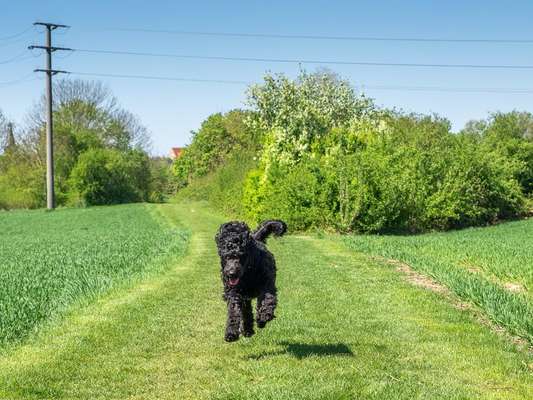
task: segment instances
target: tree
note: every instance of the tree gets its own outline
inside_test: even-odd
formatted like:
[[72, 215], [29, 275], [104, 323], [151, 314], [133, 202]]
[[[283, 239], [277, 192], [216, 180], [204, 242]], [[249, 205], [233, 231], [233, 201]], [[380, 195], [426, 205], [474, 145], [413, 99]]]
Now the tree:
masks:
[[353, 121], [371, 113], [374, 109], [372, 101], [363, 95], [358, 96], [351, 84], [334, 73], [327, 70], [321, 70], [315, 73], [309, 73], [302, 71], [296, 80], [291, 80], [283, 74], [266, 75], [263, 84], [251, 86], [248, 92], [248, 100], [250, 105], [256, 109], [255, 117], [253, 126], [268, 131], [266, 141], [268, 149], [263, 152], [267, 157], [263, 160], [268, 164], [274, 159], [283, 164], [296, 164], [302, 155], [311, 150], [312, 145], [323, 138], [332, 128], [347, 127]]
[[[91, 81], [63, 79], [57, 81], [54, 85], [53, 99], [54, 121], [54, 129], [62, 128], [73, 132], [78, 131], [90, 131], [96, 134], [106, 147], [116, 148], [124, 151], [134, 148], [148, 151], [150, 147], [150, 138], [148, 130], [144, 127], [136, 116], [120, 107], [117, 100], [112, 94], [108, 88], [98, 81]], [[45, 99], [43, 95], [40, 100], [33, 108], [27, 116], [27, 130], [29, 138], [34, 144], [41, 141], [44, 134], [45, 120]]]
[[499, 112], [491, 114], [489, 118], [485, 120], [468, 122], [462, 132], [464, 134], [473, 134], [478, 137], [482, 144], [481, 150], [487, 153], [505, 157], [508, 161], [513, 170], [514, 175], [521, 186], [524, 193], [530, 197], [533, 193], [533, 114], [526, 112], [513, 111], [506, 113]]
[[231, 156], [241, 151], [255, 151], [260, 145], [261, 132], [250, 128], [246, 123], [247, 119], [251, 118], [253, 113], [241, 110], [232, 110], [225, 114], [219, 113], [210, 115], [202, 124], [199, 130], [192, 133], [191, 143], [174, 163], [174, 172], [179, 188], [187, 185], [192, 178], [203, 176], [210, 172], [223, 163]]

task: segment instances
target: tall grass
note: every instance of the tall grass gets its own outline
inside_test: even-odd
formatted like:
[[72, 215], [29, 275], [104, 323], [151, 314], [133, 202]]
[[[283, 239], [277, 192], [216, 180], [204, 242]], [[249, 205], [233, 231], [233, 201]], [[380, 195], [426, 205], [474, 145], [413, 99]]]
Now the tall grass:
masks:
[[509, 329], [512, 333], [524, 337], [533, 343], [533, 296], [531, 292], [533, 286], [533, 219], [502, 224], [497, 226], [415, 236], [348, 236], [345, 240], [350, 247], [364, 253], [395, 259], [409, 264], [416, 270], [429, 275], [447, 286], [460, 297], [474, 303], [481, 308], [492, 321]]
[[95, 296], [118, 284], [155, 268], [155, 260], [167, 254], [179, 252], [183, 249], [186, 241], [186, 234], [160, 223], [154, 216], [149, 205], [137, 204], [133, 205], [82, 209], [59, 210], [52, 213], [41, 211], [0, 212], [0, 347], [7, 343], [21, 340], [43, 322], [59, 315], [75, 302]]

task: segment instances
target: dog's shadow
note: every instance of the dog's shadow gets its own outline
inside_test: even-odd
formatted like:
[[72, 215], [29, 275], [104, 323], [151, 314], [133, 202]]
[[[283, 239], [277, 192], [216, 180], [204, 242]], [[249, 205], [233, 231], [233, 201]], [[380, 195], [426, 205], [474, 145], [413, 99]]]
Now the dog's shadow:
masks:
[[312, 344], [297, 342], [281, 342], [277, 343], [285, 348], [280, 350], [260, 353], [247, 356], [248, 359], [262, 359], [262, 358], [288, 354], [298, 359], [302, 359], [313, 356], [323, 357], [332, 356], [354, 357], [354, 354], [348, 346], [344, 343], [326, 344]]

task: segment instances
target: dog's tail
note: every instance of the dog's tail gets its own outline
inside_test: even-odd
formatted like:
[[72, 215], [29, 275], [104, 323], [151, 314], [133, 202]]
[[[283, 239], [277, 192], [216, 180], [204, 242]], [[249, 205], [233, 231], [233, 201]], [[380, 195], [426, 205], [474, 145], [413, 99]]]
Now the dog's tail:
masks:
[[280, 220], [268, 220], [261, 223], [253, 234], [254, 239], [258, 241], [265, 242], [270, 234], [274, 234], [274, 236], [281, 236], [287, 231], [287, 227], [286, 223]]

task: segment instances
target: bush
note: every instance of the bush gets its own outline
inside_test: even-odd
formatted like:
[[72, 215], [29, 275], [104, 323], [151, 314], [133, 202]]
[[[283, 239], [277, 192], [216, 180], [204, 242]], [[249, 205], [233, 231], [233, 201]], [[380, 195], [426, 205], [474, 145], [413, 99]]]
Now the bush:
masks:
[[18, 149], [13, 152], [9, 152], [0, 156], [0, 209], [27, 208], [31, 209], [41, 207], [45, 202], [45, 172], [44, 168], [38, 165], [34, 165], [28, 157]]
[[184, 199], [208, 201], [214, 208], [229, 216], [242, 219], [245, 218], [244, 205], [246, 197], [246, 189], [244, 182], [248, 174], [257, 164], [256, 158], [253, 152], [249, 151], [234, 156], [212, 173], [200, 178], [193, 180], [190, 185], [178, 191], [175, 199], [179, 201]]
[[349, 129], [332, 130], [328, 136], [329, 144], [322, 155], [308, 157], [292, 167], [273, 163], [268, 171], [263, 168], [250, 173], [245, 184], [247, 217], [255, 221], [273, 217], [286, 219], [293, 229], [304, 229], [314, 226], [330, 227], [342, 231], [377, 232], [417, 232], [435, 229], [447, 229], [492, 223], [499, 219], [519, 216], [524, 210], [524, 200], [519, 184], [513, 175], [514, 167], [507, 159], [482, 152], [477, 141], [465, 135], [455, 135], [449, 132], [449, 122], [435, 117], [390, 115], [385, 119], [386, 127], [371, 123], [360, 123]]
[[72, 201], [78, 201], [86, 205], [102, 205], [144, 201], [148, 200], [150, 176], [147, 156], [139, 151], [131, 151], [126, 153], [110, 149], [92, 149], [82, 154], [72, 171], [70, 181], [72, 189], [71, 197]]
[[487, 120], [475, 121], [470, 121], [462, 132], [471, 136], [477, 137], [480, 142], [483, 151], [495, 155], [495, 157], [503, 157], [507, 159], [507, 163], [512, 164], [514, 168], [513, 174], [521, 186], [524, 193], [528, 196], [533, 196], [533, 114], [525, 112], [512, 111], [508, 113], [494, 113]]
[[193, 132], [192, 142], [174, 162], [174, 172], [177, 187], [182, 188], [191, 183], [193, 179], [205, 176], [219, 166], [231, 159], [233, 155], [243, 151], [249, 151], [258, 148], [261, 142], [260, 131], [253, 131], [245, 124], [245, 120], [250, 116], [250, 112], [239, 110], [234, 110], [225, 114], [217, 113], [210, 116], [203, 122], [198, 132]]
[[[321, 203], [322, 190], [320, 169], [310, 159], [302, 162], [290, 169], [282, 167], [277, 171], [271, 171], [271, 181], [264, 183], [262, 187], [260, 180], [261, 172], [255, 171], [249, 175], [245, 190], [245, 201], [248, 218], [255, 222], [268, 219], [283, 219], [293, 230], [301, 230], [316, 226], [322, 225], [322, 215], [325, 210]], [[253, 188], [257, 186], [257, 193]]]
[[459, 134], [452, 133], [450, 122], [437, 116], [424, 116], [376, 109], [372, 101], [356, 94], [350, 84], [328, 71], [309, 74], [302, 72], [294, 82], [282, 75], [268, 75], [263, 85], [251, 86], [248, 100], [255, 110], [245, 121], [248, 126], [266, 133], [255, 136], [248, 131], [248, 138], [261, 137], [261, 142], [247, 148], [258, 157], [258, 165], [246, 164], [239, 170], [239, 153], [225, 127], [225, 116], [218, 114], [210, 117], [195, 136], [191, 145], [175, 164], [179, 183], [191, 185], [181, 193], [189, 198], [206, 199], [230, 215], [243, 215], [251, 224], [270, 218], [283, 218], [292, 229], [301, 230], [313, 227], [330, 228], [345, 232], [413, 233], [431, 230], [446, 230], [493, 223], [499, 220], [521, 216], [531, 207], [533, 184], [533, 115], [526, 113], [493, 114], [488, 121], [473, 121]]

